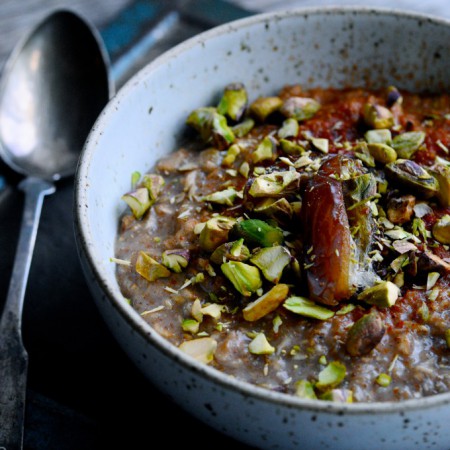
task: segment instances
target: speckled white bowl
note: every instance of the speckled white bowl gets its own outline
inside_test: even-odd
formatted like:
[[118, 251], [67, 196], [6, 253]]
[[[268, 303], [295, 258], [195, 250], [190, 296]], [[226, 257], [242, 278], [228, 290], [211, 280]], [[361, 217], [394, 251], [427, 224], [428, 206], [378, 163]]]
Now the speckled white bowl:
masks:
[[450, 23], [417, 15], [381, 10], [323, 8], [263, 14], [222, 26], [190, 39], [152, 62], [132, 78], [106, 107], [96, 123], [86, 143], [77, 174], [76, 187], [76, 231], [80, 254], [86, 276], [102, 315], [120, 344], [151, 382], [204, 422], [237, 439], [262, 449], [373, 449], [377, 450], [446, 449], [450, 448], [450, 393], [398, 403], [360, 404], [336, 404], [329, 402], [304, 400], [249, 385], [192, 360], [157, 334], [122, 298], [110, 258], [113, 254], [119, 215], [125, 208], [119, 197], [128, 189], [132, 172], [150, 170], [157, 159], [177, 148], [187, 114], [196, 107], [215, 103], [226, 83], [237, 81], [245, 83], [251, 98], [276, 92], [285, 84], [299, 83], [305, 86], [361, 86], [378, 87], [394, 84], [401, 89], [450, 91]]

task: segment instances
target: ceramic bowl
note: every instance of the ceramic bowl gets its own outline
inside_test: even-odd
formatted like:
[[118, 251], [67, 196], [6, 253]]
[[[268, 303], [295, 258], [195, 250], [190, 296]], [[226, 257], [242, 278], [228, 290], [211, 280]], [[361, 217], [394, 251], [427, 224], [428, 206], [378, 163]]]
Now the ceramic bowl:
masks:
[[305, 88], [358, 86], [375, 88], [392, 84], [402, 89], [414, 90], [450, 91], [450, 22], [412, 14], [383, 10], [336, 8], [321, 8], [261, 14], [224, 25], [196, 36], [165, 53], [136, 74], [115, 96], [100, 115], [85, 144], [76, 177], [76, 232], [80, 256], [86, 276], [99, 310], [123, 349], [151, 382], [202, 421], [236, 439], [261, 449], [400, 449], [448, 448], [450, 444], [450, 393], [401, 402], [340, 404], [302, 399], [257, 387], [237, 380], [193, 360], [158, 335], [122, 298], [110, 258], [113, 254], [119, 217], [126, 207], [119, 197], [128, 190], [132, 171], [149, 171], [158, 159], [177, 148], [184, 130], [187, 114], [196, 107], [216, 102], [225, 85], [238, 80], [246, 85], [250, 98], [275, 93], [285, 84], [301, 83]]

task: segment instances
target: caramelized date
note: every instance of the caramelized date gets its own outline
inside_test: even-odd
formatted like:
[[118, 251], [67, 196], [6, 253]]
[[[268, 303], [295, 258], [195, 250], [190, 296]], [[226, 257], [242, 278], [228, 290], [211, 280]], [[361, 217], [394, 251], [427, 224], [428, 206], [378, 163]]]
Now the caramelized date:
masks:
[[308, 183], [305, 191], [302, 212], [302, 224], [305, 231], [307, 282], [311, 299], [329, 305], [335, 305], [350, 295], [350, 284], [349, 279], [351, 248], [351, 239], [347, 214], [345, 208], [341, 182], [331, 177], [316, 174]]

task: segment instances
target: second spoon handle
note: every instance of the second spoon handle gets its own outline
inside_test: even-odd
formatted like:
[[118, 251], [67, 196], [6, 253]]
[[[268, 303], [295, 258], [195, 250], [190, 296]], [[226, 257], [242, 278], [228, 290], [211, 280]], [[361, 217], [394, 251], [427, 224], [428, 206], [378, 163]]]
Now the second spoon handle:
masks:
[[25, 193], [25, 202], [19, 238], [8, 294], [0, 322], [0, 449], [13, 450], [21, 450], [23, 443], [23, 433], [28, 355], [23, 345], [21, 331], [22, 313], [27, 281], [31, 263], [44, 196], [51, 194], [56, 190], [50, 182], [34, 178], [28, 178], [21, 182], [19, 186]]

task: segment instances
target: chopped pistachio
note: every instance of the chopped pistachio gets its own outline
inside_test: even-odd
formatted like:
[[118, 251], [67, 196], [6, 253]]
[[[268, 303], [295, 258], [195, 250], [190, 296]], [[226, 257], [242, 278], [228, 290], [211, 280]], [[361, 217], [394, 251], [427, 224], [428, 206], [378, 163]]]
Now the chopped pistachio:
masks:
[[321, 355], [319, 358], [319, 364], [323, 365], [327, 365], [327, 359], [325, 355]]
[[274, 333], [278, 333], [279, 331], [279, 329], [283, 322], [280, 316], [280, 315], [277, 314], [274, 318], [272, 322], [273, 324], [273, 329]]
[[187, 267], [190, 257], [189, 250], [185, 249], [175, 249], [171, 250], [167, 250], [162, 253], [162, 264], [172, 271], [176, 273], [181, 273], [183, 269]]
[[194, 334], [198, 333], [199, 329], [199, 322], [193, 319], [184, 319], [182, 323], [182, 327], [183, 331], [188, 332]]
[[330, 363], [318, 373], [318, 380], [315, 385], [316, 388], [321, 390], [333, 388], [339, 385], [344, 379], [346, 375], [346, 368], [344, 364], [338, 361], [334, 361]]
[[371, 144], [376, 143], [380, 143], [388, 145], [391, 145], [392, 141], [392, 137], [391, 132], [389, 129], [374, 129], [372, 130], [368, 130], [365, 134], [364, 136], [367, 142]]
[[414, 207], [416, 199], [413, 195], [407, 194], [409, 195], [403, 195], [399, 197], [394, 196], [389, 199], [387, 205], [387, 209], [386, 213], [388, 218], [391, 223], [396, 224], [403, 224], [410, 221], [414, 212]]
[[222, 161], [222, 165], [226, 167], [230, 167], [234, 162], [236, 158], [236, 156], [241, 152], [241, 148], [238, 144], [234, 144], [229, 147], [225, 156]]
[[171, 273], [165, 266], [159, 263], [155, 260], [147, 253], [143, 251], [140, 251], [137, 258], [135, 266], [136, 272], [146, 279], [151, 282], [157, 279], [162, 278], [169, 277]]
[[278, 307], [286, 298], [289, 292], [289, 287], [285, 284], [278, 284], [256, 300], [248, 304], [242, 311], [244, 319], [248, 321], [256, 321], [278, 308]]
[[272, 173], [261, 175], [255, 178], [249, 189], [249, 194], [254, 197], [262, 197], [277, 196], [287, 189], [291, 184], [295, 184], [300, 178], [300, 174], [294, 170], [289, 170], [285, 171], [273, 172]]
[[296, 387], [295, 394], [297, 397], [309, 399], [317, 399], [317, 397], [315, 393], [313, 384], [310, 382], [306, 380], [298, 380], [300, 381], [296, 382]]
[[165, 180], [162, 176], [155, 174], [145, 174], [143, 177], [142, 184], [148, 189], [150, 198], [153, 204], [156, 201], [161, 191], [165, 184]]
[[291, 254], [285, 247], [278, 245], [273, 245], [275, 246], [262, 248], [253, 255], [250, 259], [251, 262], [260, 269], [266, 279], [275, 284], [279, 282], [285, 268], [291, 262]]
[[250, 117], [246, 117], [245, 119], [232, 127], [232, 130], [235, 136], [235, 137], [239, 138], [243, 137], [249, 133], [253, 128], [255, 124], [255, 120]]
[[329, 150], [329, 140], [325, 138], [311, 138], [311, 142], [314, 147], [315, 148], [321, 152], [327, 154]]
[[309, 119], [314, 116], [321, 106], [319, 102], [312, 98], [298, 97], [290, 97], [284, 101], [280, 108], [280, 112], [287, 118], [293, 118], [299, 121], [303, 121]]
[[138, 171], [134, 171], [131, 176], [131, 189], [135, 189], [141, 177], [141, 173]]
[[232, 228], [231, 235], [234, 235], [240, 238], [244, 238], [245, 242], [265, 247], [269, 247], [282, 244], [284, 240], [283, 232], [280, 228], [269, 225], [267, 222], [257, 219], [246, 219], [241, 221], [236, 222]]
[[192, 304], [191, 311], [191, 315], [196, 321], [201, 322], [202, 322], [203, 318], [202, 305], [200, 299], [196, 298]]
[[366, 142], [361, 142], [359, 143], [353, 147], [353, 151], [356, 157], [362, 161], [367, 167], [371, 167], [373, 168], [376, 166], [374, 157], [369, 153], [368, 147]]
[[394, 106], [396, 104], [400, 104], [403, 102], [403, 98], [401, 94], [398, 89], [394, 86], [389, 86], [387, 90], [387, 94], [386, 101], [387, 106], [390, 107]]
[[185, 341], [179, 345], [179, 349], [186, 353], [198, 361], [204, 363], [208, 364], [214, 359], [214, 355], [217, 348], [217, 341], [210, 337], [202, 337], [195, 339]]
[[250, 251], [247, 246], [244, 245], [244, 239], [242, 238], [235, 241], [227, 242], [219, 246], [215, 249], [211, 255], [210, 260], [216, 264], [220, 264], [228, 260], [239, 261], [246, 261], [250, 256]]
[[418, 312], [421, 317], [423, 321], [423, 322], [427, 322], [429, 320], [430, 316], [429, 308], [428, 307], [426, 303], [421, 303], [423, 304], [419, 307]]
[[140, 219], [150, 207], [152, 203], [147, 188], [143, 187], [144, 188], [139, 188], [132, 192], [123, 195], [122, 199], [127, 203], [136, 219]]
[[242, 262], [234, 261], [227, 261], [220, 266], [223, 273], [233, 285], [238, 292], [245, 296], [250, 296], [262, 286], [262, 282], [258, 268]]
[[446, 214], [436, 221], [432, 228], [432, 232], [434, 239], [443, 244], [450, 244], [450, 215]]
[[406, 132], [395, 136], [392, 142], [392, 146], [395, 150], [399, 158], [410, 159], [423, 143], [425, 139], [425, 133], [422, 131], [414, 131], [410, 132]]
[[232, 206], [237, 195], [237, 192], [232, 186], [221, 191], [217, 191], [203, 197], [202, 198], [203, 201], [231, 206]]
[[431, 290], [435, 285], [440, 276], [441, 275], [437, 272], [430, 272], [429, 274], [428, 272], [427, 279], [426, 288], [427, 290]]
[[392, 380], [392, 377], [388, 374], [384, 373], [380, 373], [377, 377], [375, 381], [376, 381], [376, 383], [382, 387], [388, 387], [390, 384]]
[[250, 169], [250, 166], [248, 162], [244, 161], [239, 168], [239, 172], [244, 178], [248, 178], [249, 173]]
[[233, 83], [226, 86], [222, 97], [217, 107], [217, 111], [221, 114], [229, 117], [235, 121], [239, 121], [243, 115], [246, 109], [248, 101], [247, 91], [242, 83]]
[[352, 325], [348, 332], [346, 343], [347, 352], [352, 356], [362, 356], [372, 351], [380, 342], [384, 335], [386, 330], [380, 316], [376, 311], [373, 311], [363, 316]]
[[387, 164], [392, 162], [397, 159], [397, 153], [393, 148], [388, 145], [381, 143], [369, 143], [367, 146], [370, 154], [376, 161], [382, 164]]
[[437, 194], [439, 190], [439, 184], [437, 180], [420, 165], [413, 161], [405, 159], [398, 159], [385, 165], [386, 174], [399, 183], [413, 190], [418, 194], [425, 198], [429, 198]]
[[348, 389], [332, 389], [330, 390], [325, 392], [321, 395], [320, 396], [320, 400], [337, 402], [338, 403], [353, 403], [353, 391], [352, 391]]
[[254, 164], [260, 163], [262, 161], [267, 161], [267, 160], [271, 161], [275, 160], [276, 156], [276, 143], [274, 139], [270, 136], [266, 136], [259, 144], [255, 150], [252, 155], [252, 160]]
[[258, 355], [267, 355], [271, 354], [275, 352], [275, 347], [271, 346], [263, 332], [261, 332], [256, 334], [256, 335], [253, 339], [249, 344], [248, 348], [250, 353]]
[[287, 118], [287, 119], [283, 121], [281, 128], [279, 129], [277, 134], [280, 139], [284, 139], [290, 137], [296, 137], [298, 133], [299, 129], [299, 126], [298, 121], [294, 118]]
[[392, 127], [395, 123], [393, 114], [388, 108], [378, 105], [367, 103], [363, 107], [363, 115], [365, 123], [369, 126], [376, 129], [388, 129]]
[[[266, 216], [266, 217], [275, 219], [279, 223], [289, 223], [294, 213], [293, 209], [297, 207], [299, 202], [294, 202], [290, 203], [286, 198], [283, 197], [278, 199], [270, 198], [265, 198], [254, 207], [254, 212]], [[301, 208], [301, 202], [300, 205]]]
[[220, 150], [228, 148], [233, 142], [235, 138], [232, 130], [227, 123], [226, 117], [217, 112], [216, 108], [210, 107], [203, 107], [192, 111], [185, 122], [197, 131], [198, 131], [204, 142], [211, 142]]
[[439, 188], [436, 194], [438, 200], [442, 207], [450, 207], [450, 165], [436, 164], [430, 170], [431, 174], [435, 177], [439, 184]]
[[305, 148], [301, 145], [294, 141], [289, 140], [285, 139], [281, 139], [280, 144], [282, 151], [286, 154], [290, 155], [294, 155], [294, 156], [303, 154], [305, 152]]
[[373, 286], [368, 288], [367, 288], [362, 292], [358, 295], [358, 300], [363, 301], [369, 304], [374, 305], [381, 307], [390, 307], [394, 305], [399, 295], [399, 290], [397, 286], [393, 283], [389, 281], [383, 281]]
[[214, 251], [217, 247], [228, 240], [228, 235], [230, 230], [235, 223], [235, 219], [227, 217], [222, 216], [218, 216], [210, 219], [206, 222], [200, 233], [199, 240], [200, 246], [205, 250], [210, 252]]
[[298, 296], [291, 296], [284, 302], [283, 306], [287, 309], [295, 313], [303, 316], [317, 319], [322, 320], [326, 320], [334, 316], [334, 312], [331, 310], [319, 305], [312, 301], [304, 297]]
[[260, 121], [263, 122], [267, 119], [268, 116], [277, 111], [278, 111], [283, 104], [283, 102], [281, 98], [274, 96], [270, 97], [261, 97], [255, 100], [250, 106], [250, 113]]
[[206, 305], [201, 308], [201, 314], [209, 316], [215, 319], [219, 319], [221, 316], [222, 311], [226, 308], [224, 307], [226, 306], [215, 303], [211, 303], [207, 305]]
[[356, 305], [352, 304], [353, 303], [349, 303], [341, 307], [337, 312], [336, 310], [336, 315], [344, 315], [352, 311], [356, 308]]

